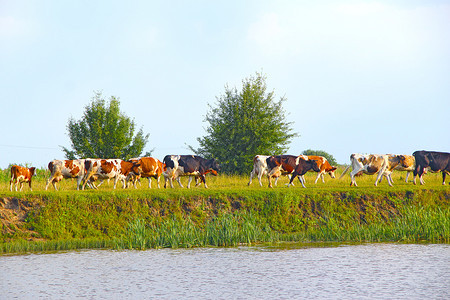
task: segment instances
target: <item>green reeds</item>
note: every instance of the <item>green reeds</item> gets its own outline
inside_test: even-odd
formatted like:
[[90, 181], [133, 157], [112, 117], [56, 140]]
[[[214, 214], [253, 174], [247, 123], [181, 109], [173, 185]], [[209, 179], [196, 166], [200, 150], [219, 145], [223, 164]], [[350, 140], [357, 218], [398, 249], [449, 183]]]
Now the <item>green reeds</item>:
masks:
[[278, 241], [279, 234], [274, 231], [266, 224], [262, 226], [260, 222], [251, 214], [226, 214], [228, 215], [219, 216], [207, 221], [206, 225], [196, 224], [188, 217], [184, 219], [173, 217], [159, 223], [153, 224], [145, 224], [144, 220], [140, 219], [132, 221], [128, 226], [126, 234], [121, 238], [115, 240], [115, 248], [120, 249], [138, 249], [140, 250], [148, 248], [180, 248], [215, 246], [236, 246], [240, 244], [249, 244], [261, 242]]

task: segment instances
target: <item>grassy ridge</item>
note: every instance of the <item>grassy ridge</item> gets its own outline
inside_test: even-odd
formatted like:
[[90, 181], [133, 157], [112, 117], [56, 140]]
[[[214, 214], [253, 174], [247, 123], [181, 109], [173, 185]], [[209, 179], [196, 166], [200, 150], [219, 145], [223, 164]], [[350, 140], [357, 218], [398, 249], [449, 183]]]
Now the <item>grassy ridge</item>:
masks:
[[440, 185], [440, 175], [434, 174], [425, 177], [427, 184], [422, 187], [403, 182], [404, 172], [394, 175], [395, 186], [390, 188], [384, 180], [377, 188], [373, 186], [374, 176], [357, 178], [359, 187], [350, 189], [348, 177], [342, 180], [326, 178], [326, 184], [320, 183], [314, 185], [314, 174], [307, 174], [307, 189], [301, 188], [299, 184], [291, 188], [286, 188], [287, 179], [283, 178], [276, 188], [259, 187], [257, 180], [247, 188], [248, 178], [235, 176], [208, 177], [208, 191], [202, 187], [188, 189], [148, 189], [146, 180], [135, 190], [112, 189], [112, 184], [105, 184], [98, 190], [75, 191], [75, 183], [69, 180], [63, 181], [61, 191], [43, 191], [45, 176], [33, 183], [34, 191], [17, 193], [0, 188], [0, 196], [4, 199], [19, 199], [18, 203], [28, 209], [24, 222], [3, 225], [0, 237], [0, 253], [85, 248], [126, 248], [143, 249], [151, 247], [227, 246], [248, 243], [287, 241], [363, 241], [450, 242], [450, 228], [449, 187]]

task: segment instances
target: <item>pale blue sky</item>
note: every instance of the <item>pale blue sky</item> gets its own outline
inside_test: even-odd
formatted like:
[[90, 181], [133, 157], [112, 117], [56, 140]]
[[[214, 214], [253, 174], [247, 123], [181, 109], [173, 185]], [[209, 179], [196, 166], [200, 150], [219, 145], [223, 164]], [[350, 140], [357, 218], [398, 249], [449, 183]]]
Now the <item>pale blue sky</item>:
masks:
[[290, 145], [289, 154], [299, 154], [306, 149], [322, 149], [335, 156], [339, 163], [348, 163], [350, 153], [410, 153], [420, 149], [450, 151], [449, 113], [450, 105], [450, 1], [166, 1], [44, 1], [0, 0], [0, 98], [2, 110], [2, 125], [0, 131], [0, 168], [5, 168], [11, 163], [29, 163], [38, 167], [46, 167], [49, 160], [65, 158], [59, 145], [70, 146], [66, 125], [71, 116], [78, 120], [97, 89], [107, 98], [112, 95], [120, 98], [122, 110], [151, 136], [144, 152], [154, 148], [153, 156], [162, 159], [165, 154], [189, 154], [186, 144], [198, 146], [196, 138], [205, 135], [207, 104], [215, 103], [216, 97], [223, 94], [225, 85], [240, 89], [242, 80], [258, 72], [266, 73], [269, 90], [274, 90], [277, 98], [286, 97], [285, 108], [296, 132], [300, 134]]

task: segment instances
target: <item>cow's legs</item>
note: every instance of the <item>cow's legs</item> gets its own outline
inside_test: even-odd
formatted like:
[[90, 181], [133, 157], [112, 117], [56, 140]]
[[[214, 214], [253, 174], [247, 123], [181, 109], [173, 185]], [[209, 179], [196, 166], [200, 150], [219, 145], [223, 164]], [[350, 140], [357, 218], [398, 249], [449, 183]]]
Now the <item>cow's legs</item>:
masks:
[[442, 176], [443, 180], [442, 185], [445, 185], [446, 171], [444, 170], [442, 170]]
[[406, 174], [405, 182], [407, 183], [408, 182], [408, 178], [411, 172], [412, 171], [407, 171]]
[[269, 187], [271, 188], [273, 187], [272, 184], [271, 178], [273, 177], [277, 178], [276, 181], [281, 174], [281, 168], [279, 167], [275, 167], [267, 174], [269, 183]]
[[262, 177], [264, 174], [263, 173], [265, 172], [259, 172], [258, 175], [259, 186], [263, 187], [262, 186]]
[[81, 183], [83, 178], [83, 176], [79, 176], [78, 178], [77, 176], [77, 190], [81, 189], [80, 188]]
[[[292, 184], [294, 180], [297, 175], [298, 174], [294, 172], [292, 175], [288, 184], [288, 188], [289, 187], [292, 185], [294, 184]], [[299, 178], [300, 182], [301, 182], [300, 176]]]
[[250, 186], [252, 182], [252, 178], [254, 177], [254, 169], [253, 169], [250, 174], [249, 183], [248, 181], [248, 186]]
[[[314, 183], [317, 184], [318, 179], [321, 177], [322, 173], [320, 172], [318, 172], [317, 176]], [[324, 179], [322, 175], [322, 180], [324, 183]]]
[[32, 191], [32, 186], [31, 184], [32, 182], [30, 178], [29, 185], [30, 191]]
[[176, 179], [180, 187], [183, 188], [184, 187], [181, 182], [181, 178], [179, 175]]
[[304, 183], [305, 181], [303, 176], [305, 175], [299, 175], [298, 178], [300, 182], [301, 183], [303, 188], [307, 188], [306, 187]]
[[47, 190], [50, 183], [51, 182], [52, 184], [56, 191], [57, 189], [54, 181], [55, 177], [56, 176], [50, 176], [50, 177], [47, 181], [46, 185], [45, 190]]
[[205, 175], [201, 174], [203, 175], [200, 175], [200, 178], [202, 182], [203, 182], [206, 189], [208, 188], [207, 184], [206, 183], [206, 179]]
[[12, 191], [14, 179], [15, 178], [11, 177], [10, 182], [10, 191]]
[[157, 186], [159, 190], [160, 187], [160, 175], [157, 175], [156, 181], [157, 179]]
[[356, 188], [357, 184], [355, 179], [355, 175], [361, 170], [359, 170], [355, 172], [355, 170], [354, 170], [350, 173], [351, 179], [350, 187], [351, 185], [352, 187], [354, 185]]

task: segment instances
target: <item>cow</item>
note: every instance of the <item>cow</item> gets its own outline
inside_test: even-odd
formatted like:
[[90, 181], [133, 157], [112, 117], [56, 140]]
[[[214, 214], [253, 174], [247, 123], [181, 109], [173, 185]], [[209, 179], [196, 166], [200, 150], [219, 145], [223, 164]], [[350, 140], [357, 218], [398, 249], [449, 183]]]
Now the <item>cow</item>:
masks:
[[[308, 157], [303, 155], [298, 156], [290, 155], [278, 155], [276, 156], [271, 156], [266, 159], [267, 164], [268, 172], [267, 176], [269, 181], [269, 186], [271, 189], [272, 185], [271, 179], [279, 177], [282, 175], [294, 175], [296, 167], [301, 161], [309, 161]], [[295, 175], [301, 176], [298, 178], [304, 187], [303, 177], [300, 177], [305, 174], [298, 175], [302, 172], [300, 172]], [[318, 168], [316, 163], [314, 163], [315, 167], [311, 166], [317, 173], [321, 170]], [[289, 185], [292, 185], [292, 178], [291, 176]]]
[[[315, 160], [320, 170], [318, 173], [314, 183], [316, 184], [320, 176], [321, 178], [323, 183], [325, 183], [324, 178], [324, 174], [328, 173], [329, 174], [331, 178], [335, 178], [335, 174], [334, 174], [337, 167], [331, 166], [327, 159], [325, 157], [321, 156], [311, 155], [307, 155], [308, 159], [313, 160]], [[310, 171], [315, 171], [312, 169], [310, 169]]]
[[[181, 187], [183, 187], [179, 179], [180, 176], [189, 176], [187, 188], [190, 188], [190, 184], [193, 176], [200, 179], [204, 184], [205, 188], [208, 188], [206, 182], [205, 178], [205, 174], [210, 173], [216, 176], [219, 171], [219, 165], [215, 159], [206, 159], [202, 157], [194, 155], [166, 155], [163, 160], [163, 164], [167, 167], [163, 174], [165, 178], [165, 182], [164, 187], [166, 188], [168, 180], [173, 189], [173, 179], [176, 179]], [[196, 184], [197, 187], [200, 183]]]
[[[268, 173], [267, 162], [266, 160], [271, 156], [260, 155], [256, 155], [253, 159], [253, 169], [250, 175], [250, 178], [248, 184], [249, 187], [252, 182], [252, 178], [257, 176], [259, 181], [260, 186], [262, 187], [262, 176]], [[275, 178], [275, 183], [273, 184], [277, 185], [278, 177]]]
[[430, 151], [420, 150], [422, 151], [416, 151], [412, 154], [415, 158], [416, 164], [415, 168], [413, 172], [414, 176], [414, 180], [413, 183], [416, 184], [416, 176], [419, 175], [420, 183], [424, 184], [422, 177], [425, 171], [424, 170], [428, 167], [430, 171], [437, 172], [442, 172], [442, 176], [443, 180], [442, 184], [445, 185], [446, 174], [450, 174], [450, 153], [446, 152], [442, 152]]
[[15, 185], [15, 191], [19, 190], [18, 189], [18, 185], [20, 184], [20, 191], [22, 191], [23, 185], [24, 182], [28, 182], [29, 184], [30, 191], [32, 191], [32, 177], [37, 175], [36, 174], [36, 169], [35, 167], [31, 167], [29, 168], [16, 165], [12, 165], [11, 168], [10, 190], [11, 192], [13, 188], [13, 185]]
[[410, 155], [405, 155], [401, 154], [403, 155], [398, 155], [399, 160], [400, 160], [398, 165], [393, 169], [395, 170], [400, 171], [404, 171], [408, 172], [406, 174], [405, 182], [408, 182], [408, 178], [411, 172], [412, 173], [414, 171], [415, 165], [415, 160], [414, 156]]
[[85, 186], [93, 176], [101, 180], [110, 179], [114, 179], [114, 190], [116, 186], [119, 179], [123, 182], [123, 188], [126, 188], [126, 179], [130, 172], [132, 172], [137, 175], [140, 175], [139, 167], [139, 163], [129, 162], [131, 161], [125, 161], [121, 159], [85, 159], [85, 175], [83, 179], [83, 183], [82, 188], [84, 191]]
[[355, 179], [355, 175], [366, 174], [372, 175], [377, 173], [377, 177], [375, 181], [374, 185], [377, 186], [381, 179], [383, 175], [386, 176], [389, 185], [392, 186], [393, 184], [392, 179], [390, 175], [393, 169], [398, 165], [400, 161], [397, 155], [391, 155], [363, 154], [359, 154], [353, 153], [350, 157], [351, 164], [344, 170], [340, 177], [341, 179], [352, 166], [352, 172], [350, 173], [351, 179], [350, 186], [357, 186]]
[[136, 182], [139, 177], [148, 178], [148, 187], [151, 188], [151, 178], [155, 178], [157, 181], [157, 185], [160, 189], [160, 177], [165, 167], [163, 163], [157, 159], [152, 157], [143, 157], [139, 158], [133, 158], [128, 161], [133, 162], [140, 164], [138, 168], [140, 175], [136, 175], [134, 172], [130, 172], [127, 177], [127, 181], [132, 180], [134, 186], [136, 189]]
[[63, 179], [73, 178], [77, 178], [77, 190], [81, 189], [80, 188], [81, 182], [85, 174], [85, 168], [84, 164], [85, 160], [84, 159], [80, 159], [76, 160], [53, 160], [48, 163], [48, 168], [51, 173], [46, 185], [45, 190], [47, 190], [51, 182], [55, 190], [57, 190], [57, 183]]

